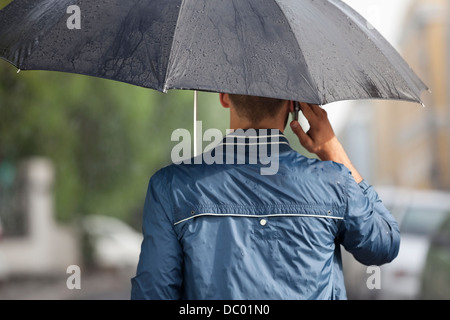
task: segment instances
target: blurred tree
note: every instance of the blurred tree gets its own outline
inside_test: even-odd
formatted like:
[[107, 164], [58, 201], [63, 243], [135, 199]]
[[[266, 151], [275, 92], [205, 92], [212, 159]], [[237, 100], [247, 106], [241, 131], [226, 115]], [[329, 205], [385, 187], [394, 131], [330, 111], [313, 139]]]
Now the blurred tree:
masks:
[[[41, 71], [21, 72], [17, 74], [13, 67], [0, 60], [0, 164], [17, 164], [23, 159], [34, 156], [46, 156], [54, 162], [56, 170], [55, 194], [57, 217], [66, 221], [79, 214], [107, 214], [127, 220], [133, 213], [141, 211], [149, 177], [160, 167], [170, 163], [170, 150], [177, 143], [171, 141], [171, 133], [178, 128], [186, 128], [192, 132], [193, 123], [192, 110], [193, 96], [191, 92], [173, 92], [162, 94], [155, 91], [117, 82], [77, 75]], [[199, 118], [212, 127], [220, 128], [224, 131], [227, 124], [222, 110], [217, 107], [218, 101], [215, 95], [203, 93], [200, 100], [207, 108], [199, 112]], [[12, 0], [0, 0], [0, 9], [7, 5]]]
[[[107, 214], [127, 220], [132, 213], [141, 211], [149, 177], [160, 167], [170, 163], [170, 151], [176, 143], [171, 141], [171, 133], [178, 128], [186, 128], [192, 132], [193, 121], [192, 114], [193, 93], [184, 91], [175, 91], [165, 94], [151, 90], [113, 81], [83, 76], [44, 71], [23, 71], [18, 74], [12, 66], [0, 60], [0, 153], [5, 161], [17, 163], [22, 159], [33, 156], [46, 156], [54, 161], [57, 173], [55, 189], [57, 216], [65, 221], [78, 214]], [[200, 97], [201, 105], [208, 105], [199, 112], [200, 120], [224, 131], [228, 123], [223, 109], [218, 107], [217, 95], [202, 93]]]

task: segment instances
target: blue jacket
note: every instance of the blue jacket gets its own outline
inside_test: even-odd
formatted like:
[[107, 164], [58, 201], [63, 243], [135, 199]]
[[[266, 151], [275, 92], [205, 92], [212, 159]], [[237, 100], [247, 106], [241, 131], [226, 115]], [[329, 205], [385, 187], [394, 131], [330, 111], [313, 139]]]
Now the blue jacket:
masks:
[[[347, 168], [340, 164], [306, 158], [292, 149], [283, 134], [277, 131], [268, 136], [257, 130], [249, 134], [235, 133], [227, 136], [212, 152], [178, 165], [173, 164], [158, 171], [150, 180], [143, 215], [143, 241], [136, 275], [132, 280], [131, 299], [278, 299], [346, 299], [341, 258], [341, 245], [364, 265], [380, 265], [392, 261], [398, 253], [400, 238], [398, 224], [379, 199], [375, 190], [364, 181], [358, 185]], [[274, 170], [263, 173], [262, 169], [270, 167]]]

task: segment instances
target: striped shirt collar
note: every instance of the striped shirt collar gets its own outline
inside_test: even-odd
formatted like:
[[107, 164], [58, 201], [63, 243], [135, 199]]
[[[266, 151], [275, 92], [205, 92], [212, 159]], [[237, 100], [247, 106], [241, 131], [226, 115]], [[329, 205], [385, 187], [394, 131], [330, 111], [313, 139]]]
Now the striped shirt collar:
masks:
[[233, 131], [225, 136], [222, 142], [223, 145], [233, 144], [236, 145], [244, 145], [279, 144], [289, 145], [288, 139], [286, 137], [280, 130], [276, 129], [239, 129]]

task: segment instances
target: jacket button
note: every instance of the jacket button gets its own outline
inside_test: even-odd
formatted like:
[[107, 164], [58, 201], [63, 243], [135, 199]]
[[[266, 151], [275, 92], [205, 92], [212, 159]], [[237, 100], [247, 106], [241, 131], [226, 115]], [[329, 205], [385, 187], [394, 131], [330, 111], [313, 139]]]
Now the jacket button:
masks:
[[263, 226], [265, 226], [267, 224], [267, 220], [263, 219], [260, 220], [260, 225]]

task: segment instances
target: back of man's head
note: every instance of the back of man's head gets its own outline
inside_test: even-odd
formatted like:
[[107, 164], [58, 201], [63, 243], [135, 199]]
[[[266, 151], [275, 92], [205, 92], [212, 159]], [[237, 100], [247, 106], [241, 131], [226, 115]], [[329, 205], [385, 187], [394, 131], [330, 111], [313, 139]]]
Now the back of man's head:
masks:
[[270, 118], [274, 118], [280, 111], [285, 101], [286, 100], [270, 98], [245, 95], [230, 94], [229, 96], [238, 116], [248, 119], [251, 123], [255, 124], [259, 124], [265, 119]]

